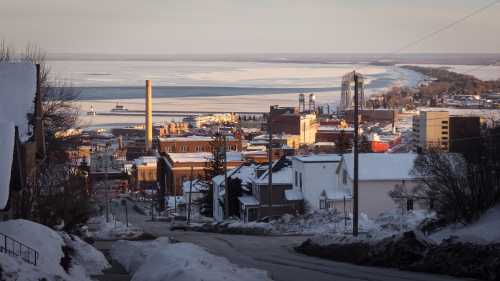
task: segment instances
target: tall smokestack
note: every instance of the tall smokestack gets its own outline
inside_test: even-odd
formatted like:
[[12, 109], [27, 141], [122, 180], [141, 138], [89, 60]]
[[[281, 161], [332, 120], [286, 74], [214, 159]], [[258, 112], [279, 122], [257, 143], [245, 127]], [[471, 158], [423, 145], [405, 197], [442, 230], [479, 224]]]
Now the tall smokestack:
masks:
[[146, 110], [145, 121], [146, 125], [145, 132], [146, 150], [147, 152], [151, 152], [152, 148], [152, 85], [151, 80], [146, 80]]

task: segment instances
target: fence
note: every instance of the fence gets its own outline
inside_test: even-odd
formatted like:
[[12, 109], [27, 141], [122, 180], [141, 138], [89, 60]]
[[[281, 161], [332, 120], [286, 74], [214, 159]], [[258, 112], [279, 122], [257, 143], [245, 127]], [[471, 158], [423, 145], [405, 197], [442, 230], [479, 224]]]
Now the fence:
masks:
[[39, 253], [34, 249], [16, 240], [9, 236], [0, 233], [0, 252], [11, 256], [15, 256], [19, 257], [23, 260], [28, 263], [36, 266], [38, 261]]

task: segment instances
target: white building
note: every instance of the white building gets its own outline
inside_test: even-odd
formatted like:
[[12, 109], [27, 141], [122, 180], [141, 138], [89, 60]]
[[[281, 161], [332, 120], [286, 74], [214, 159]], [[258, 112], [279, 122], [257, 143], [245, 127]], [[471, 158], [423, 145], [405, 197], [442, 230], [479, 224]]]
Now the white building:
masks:
[[313, 210], [322, 209], [331, 209], [335, 208], [342, 211], [344, 207], [344, 198], [349, 204], [351, 197], [350, 189], [345, 187], [340, 189], [337, 185], [337, 176], [336, 171], [341, 160], [342, 156], [335, 154], [317, 154], [319, 155], [299, 156], [292, 157], [292, 166], [293, 188], [294, 191], [302, 193], [304, 199], [307, 203], [307, 206]]
[[[402, 207], [389, 196], [389, 192], [394, 189], [397, 185], [404, 187], [407, 191], [417, 186], [418, 180], [411, 172], [417, 155], [411, 153], [391, 154], [369, 153], [363, 153], [359, 155], [359, 181], [358, 185], [359, 203], [359, 213], [365, 213], [370, 217], [374, 217], [385, 211]], [[338, 187], [341, 191], [347, 189], [352, 191], [353, 183], [353, 154], [345, 154], [340, 162], [336, 172], [337, 176]], [[404, 205], [412, 208], [417, 206], [411, 201]]]

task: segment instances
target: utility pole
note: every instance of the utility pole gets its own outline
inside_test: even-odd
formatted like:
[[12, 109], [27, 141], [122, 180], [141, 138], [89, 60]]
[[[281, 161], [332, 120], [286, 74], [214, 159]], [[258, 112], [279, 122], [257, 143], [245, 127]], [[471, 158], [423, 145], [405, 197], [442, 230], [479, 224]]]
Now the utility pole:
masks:
[[358, 152], [359, 154], [358, 148], [359, 120], [359, 116], [358, 107], [359, 103], [358, 99], [359, 95], [358, 78], [358, 74], [353, 70], [354, 88], [354, 143], [353, 154], [354, 158], [353, 185], [353, 236], [358, 236], [358, 184], [359, 177], [358, 174], [359, 167], [358, 166]]
[[223, 142], [224, 148], [223, 146], [224, 158], [224, 179], [225, 199], [225, 204], [224, 202], [225, 208], [225, 213], [226, 217], [229, 217], [229, 190], [227, 174], [227, 141], [225, 133], [223, 136]]
[[268, 191], [269, 207], [271, 210], [272, 204], [272, 168], [273, 164], [272, 153], [272, 136], [271, 119], [271, 115], [269, 115], [268, 124]]
[[193, 176], [193, 166], [191, 166], [190, 175], [190, 184], [188, 200], [188, 208], [187, 223], [189, 226], [190, 222], [191, 213], [191, 209], [192, 201], [191, 203], [192, 198], [192, 194]]
[[106, 218], [106, 222], [110, 223], [109, 222], [109, 208], [108, 189], [108, 154], [107, 156], [108, 148], [108, 143], [106, 143], [104, 154], [104, 158], [105, 172], [104, 178], [105, 198], [105, 204]]

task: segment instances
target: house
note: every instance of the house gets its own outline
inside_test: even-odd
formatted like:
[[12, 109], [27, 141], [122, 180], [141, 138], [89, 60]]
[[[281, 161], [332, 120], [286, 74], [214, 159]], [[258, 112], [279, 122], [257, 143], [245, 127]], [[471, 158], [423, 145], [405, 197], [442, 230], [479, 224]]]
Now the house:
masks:
[[[279, 160], [273, 162], [272, 169], [272, 191], [271, 198], [269, 198], [269, 191], [268, 164], [257, 165], [243, 164], [229, 173], [227, 177], [234, 178], [239, 178], [242, 183], [242, 189], [248, 192], [238, 197], [240, 214], [240, 218], [246, 222], [255, 220], [269, 216], [280, 216], [287, 213], [294, 214], [303, 212], [303, 198], [301, 194], [294, 191], [292, 187], [292, 173], [291, 162], [288, 158], [284, 157]], [[225, 191], [224, 186], [224, 175], [213, 178], [214, 190], [214, 219], [220, 221], [224, 218], [224, 211], [220, 203], [224, 202]]]
[[[416, 187], [420, 180], [411, 173], [417, 155], [412, 153], [387, 154], [375, 153], [361, 153], [359, 156], [359, 180], [358, 185], [359, 203], [359, 213], [364, 213], [371, 217], [376, 216], [383, 212], [401, 207], [401, 202], [396, 202], [389, 196], [389, 192], [397, 186], [410, 190]], [[348, 190], [352, 192], [353, 184], [353, 167], [354, 159], [353, 154], [344, 154], [336, 170], [337, 186], [339, 190]], [[410, 209], [414, 207], [424, 207], [428, 203], [423, 200], [418, 202], [410, 201], [411, 199], [399, 199], [408, 201], [405, 205]]]
[[346, 188], [339, 188], [337, 185], [337, 176], [336, 172], [339, 164], [343, 156], [335, 154], [312, 154], [314, 155], [298, 156], [292, 157], [293, 190], [298, 194], [302, 194], [307, 207], [312, 210], [325, 209], [332, 209], [343, 210], [350, 207], [351, 195], [350, 189]]
[[[37, 177], [39, 164], [45, 157], [45, 146], [42, 119], [41, 120], [42, 106], [39, 81], [39, 65], [20, 63], [0, 63], [0, 97], [3, 101], [0, 105], [0, 210], [10, 210], [10, 216], [23, 216], [16, 200], [17, 195], [27, 188], [26, 177]], [[30, 116], [33, 121], [34, 125], [30, 125]]]
[[[224, 218], [224, 212], [223, 205], [225, 193], [224, 182], [224, 175], [218, 175], [212, 179], [213, 187], [214, 187], [213, 192], [213, 216], [216, 221], [222, 221]], [[250, 194], [251, 190], [251, 180], [255, 177], [256, 167], [261, 165], [251, 164], [247, 162], [242, 164], [236, 168], [228, 171], [228, 178], [233, 179], [237, 179], [241, 180], [241, 188]], [[255, 200], [251, 202], [253, 202], [256, 207], [259, 203]], [[247, 194], [242, 196], [248, 196]], [[240, 200], [238, 200], [238, 205]]]
[[200, 213], [200, 209], [199, 200], [203, 197], [205, 193], [208, 189], [208, 185], [204, 182], [198, 179], [191, 180], [193, 181], [188, 180], [183, 182], [182, 188], [183, 194], [181, 202], [183, 202], [183, 206], [187, 216], [187, 211], [190, 205], [191, 207], [191, 216], [196, 217]]
[[[182, 184], [191, 177], [191, 166], [193, 169], [193, 178], [204, 178], [207, 167], [210, 160], [213, 156], [212, 153], [206, 152], [199, 152], [197, 153], [171, 153], [163, 154], [158, 160], [158, 180], [160, 187], [160, 192], [166, 192], [166, 195], [182, 195]], [[227, 164], [228, 169], [232, 169], [237, 167], [243, 162], [241, 152], [227, 152], [228, 159]]]
[[151, 190], [151, 189], [155, 190], [157, 186], [157, 157], [151, 156], [143, 156], [134, 160], [133, 165], [133, 172], [134, 180], [133, 187], [137, 190], [143, 190], [147, 189]]

